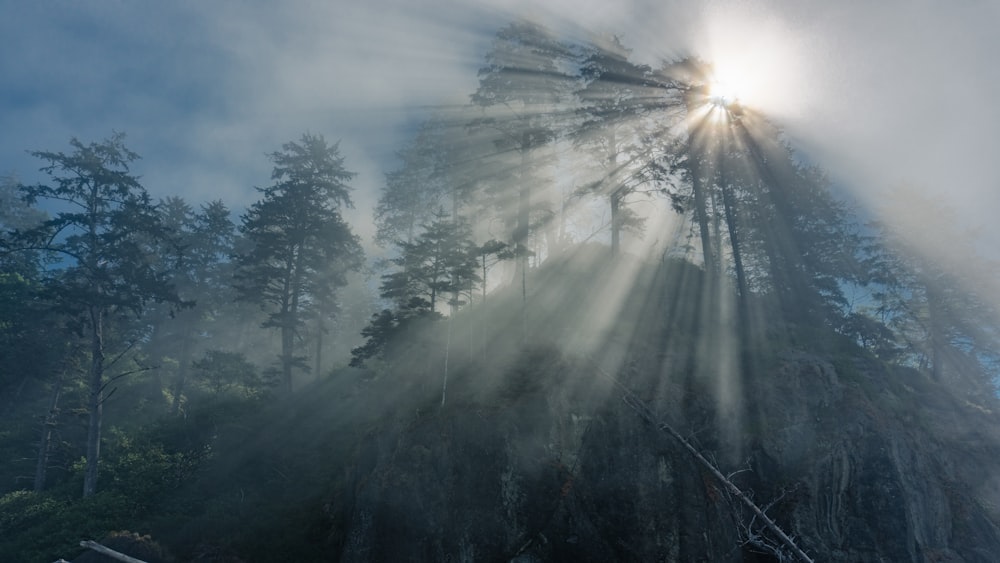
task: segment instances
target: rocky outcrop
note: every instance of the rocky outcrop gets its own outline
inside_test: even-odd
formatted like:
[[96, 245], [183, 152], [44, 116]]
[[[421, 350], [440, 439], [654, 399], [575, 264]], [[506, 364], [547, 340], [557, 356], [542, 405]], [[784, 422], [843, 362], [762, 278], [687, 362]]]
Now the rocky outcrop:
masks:
[[[491, 397], [458, 399], [443, 408], [428, 407], [372, 431], [361, 448], [342, 506], [342, 561], [776, 561], [752, 541], [766, 539], [758, 525], [678, 443], [638, 416], [610, 383], [600, 381], [585, 362], [559, 361], [551, 361], [535, 384], [496, 391]], [[832, 364], [813, 355], [788, 352], [745, 387], [739, 413], [729, 413], [693, 376], [663, 387], [652, 377], [627, 379], [632, 391], [715, 462], [817, 561], [993, 561], [1000, 550], [1000, 478], [994, 464], [1000, 451], [999, 418], [987, 408], [914, 372], [893, 371], [869, 359]]]

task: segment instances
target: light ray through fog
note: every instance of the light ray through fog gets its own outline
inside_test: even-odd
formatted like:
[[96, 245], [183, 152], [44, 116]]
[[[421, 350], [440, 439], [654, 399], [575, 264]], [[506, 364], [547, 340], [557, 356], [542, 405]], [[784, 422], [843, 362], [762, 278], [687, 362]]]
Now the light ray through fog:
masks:
[[[43, 491], [50, 453], [57, 454], [61, 484], [72, 484], [82, 450], [76, 405], [88, 405], [85, 493], [129, 502], [103, 520], [152, 524], [154, 534], [192, 554], [373, 558], [392, 553], [436, 559], [658, 559], [628, 555], [668, 549], [667, 559], [738, 557], [768, 544], [736, 506], [756, 495], [796, 527], [811, 552], [964, 554], [983, 538], [995, 543], [999, 485], [979, 463], [937, 463], [937, 459], [985, 461], [999, 445], [1000, 377], [1000, 229], [995, 155], [1000, 154], [997, 7], [990, 5], [750, 1], [444, 0], [343, 3], [301, 0], [279, 5], [221, 0], [209, 3], [19, 5], [4, 11], [0, 31], [12, 48], [0, 52], [0, 154], [77, 146], [81, 160], [34, 151], [51, 169], [10, 156], [0, 167], [0, 270], [2, 347], [23, 370], [0, 371], [15, 426], [0, 446], [32, 456], [37, 443], [36, 493], [6, 496], [7, 509], [36, 505], [79, 520], [94, 504], [65, 502], [64, 486]], [[136, 197], [97, 232], [67, 236], [32, 200], [64, 197], [36, 180], [93, 191], [110, 176]], [[146, 158], [125, 172], [90, 168], [107, 148], [85, 153], [113, 128]], [[885, 528], [844, 543], [874, 501], [884, 507]], [[77, 269], [64, 269], [48, 253], [74, 254], [73, 241], [87, 241]], [[121, 387], [108, 407], [106, 458], [99, 463], [103, 405]], [[86, 278], [105, 288], [82, 302], [74, 282]], [[20, 489], [25, 454], [5, 474]], [[880, 542], [889, 530], [908, 530], [905, 542]], [[100, 492], [93, 485], [98, 466], [112, 477]], [[89, 389], [80, 383], [79, 365], [90, 366]], [[677, 443], [652, 442], [664, 429]]]
[[[440, 149], [447, 153], [464, 153], [468, 156], [446, 165], [446, 176], [463, 176], [463, 185], [478, 186], [492, 201], [493, 217], [479, 217], [481, 223], [506, 225], [508, 234], [513, 228], [524, 182], [537, 186], [531, 196], [537, 215], [529, 246], [534, 256], [533, 269], [541, 272], [526, 285], [524, 329], [555, 338], [568, 324], [580, 328], [560, 338], [559, 347], [599, 360], [602, 368], [614, 374], [627, 370], [635, 343], [644, 339], [651, 325], [681, 323], [691, 348], [681, 361], [666, 361], [657, 368], [667, 385], [692, 376], [703, 380], [717, 401], [719, 424], [734, 438], [742, 425], [741, 391], [749, 364], [748, 348], [760, 344], [755, 331], [775, 330], [764, 316], [758, 314], [766, 287], [749, 285], [741, 257], [748, 218], [739, 213], [734, 189], [743, 190], [742, 198], [773, 196], [776, 180], [769, 171], [767, 159], [789, 158], [788, 154], [763, 155], [752, 139], [758, 133], [753, 111], [715, 102], [705, 92], [705, 83], [676, 81], [668, 72], [637, 94], [631, 85], [647, 78], [616, 74], [605, 97], [594, 98], [598, 104], [638, 98], [641, 107], [632, 118], [612, 122], [606, 128], [597, 121], [588, 121], [572, 103], [503, 105], [444, 119]], [[689, 294], [697, 303], [671, 304], [662, 321], [640, 320], [656, 311], [638, 309], [636, 303], [662, 303], [661, 297], [643, 294], [658, 286], [651, 281], [659, 275], [648, 264], [663, 264], [665, 256], [680, 250], [641, 242], [628, 246], [639, 255], [631, 260], [609, 262], [592, 252], [561, 256], [545, 232], [558, 220], [560, 236], [585, 242], [596, 233], [621, 227], [605, 217], [591, 233], [566, 228], [569, 216], [588, 212], [594, 201], [614, 197], [626, 185], [631, 193], [651, 192], [682, 199], [686, 214], [697, 205], [691, 227], [700, 222], [702, 281], [682, 283], [690, 292], [692, 283], [705, 286]], [[576, 142], [560, 142], [527, 149], [517, 148], [517, 131], [533, 119], [557, 128], [584, 127]], [[669, 215], [662, 209], [649, 218], [647, 238], [679, 244]], [[552, 174], [556, 171], [575, 177], [574, 184], [590, 187], [564, 200], [557, 214], [551, 207], [556, 191]], [[778, 224], [762, 230], [778, 241], [771, 243], [786, 261], [795, 261], [795, 246]], [[504, 320], [491, 322], [489, 341], [502, 338], [492, 331], [518, 332], [516, 318], [509, 310]], [[587, 279], [551, 283], [560, 277], [551, 262], [591, 274]], [[583, 310], [552, 292], [589, 296]], [[684, 195], [696, 177], [704, 196], [699, 199]], [[582, 87], [568, 76], [562, 90]], [[797, 266], [774, 264], [754, 266], [775, 270]], [[754, 185], [768, 186], [754, 197]], [[625, 209], [637, 201], [622, 198]], [[669, 318], [673, 314], [683, 315], [687, 322]], [[709, 76], [695, 67], [694, 77]], [[672, 166], [680, 166], [679, 172], [663, 172]], [[649, 170], [659, 170], [662, 175], [648, 175]], [[691, 360], [697, 368], [689, 374]]]
[[[893, 2], [867, 7], [808, 2], [790, 6], [770, 1], [647, 5], [633, 2], [616, 9], [555, 2], [540, 6], [511, 2], [479, 2], [467, 8], [438, 2], [419, 12], [394, 1], [347, 7], [308, 2], [277, 10], [265, 5], [159, 8], [158, 19], [191, 31], [190, 42], [154, 29], [146, 13], [75, 7], [53, 17], [44, 7], [20, 8], [0, 25], [13, 43], [36, 47], [0, 57], [6, 81], [0, 112], [11, 133], [1, 145], [17, 172], [29, 182], [34, 164], [18, 160], [23, 149], [58, 146], [71, 136], [100, 137], [109, 123], [129, 133], [148, 168], [142, 172], [152, 191], [221, 196], [238, 210], [267, 177], [265, 152], [306, 128], [344, 139], [345, 157], [362, 173], [357, 180], [357, 231], [372, 236], [368, 215], [384, 183], [380, 173], [397, 165], [392, 156], [432, 109], [442, 115], [443, 151], [452, 155], [447, 173], [491, 198], [490, 211], [476, 226], [479, 238], [510, 238], [510, 225], [517, 221], [517, 187], [532, 183], [533, 269], [556, 256], [560, 238], [609, 244], [617, 230], [609, 188], [622, 186], [621, 213], [637, 211], [646, 192], [668, 192], [685, 211], [684, 218], [661, 211], [671, 205], [665, 196], [648, 216], [644, 238], [622, 233], [622, 247], [646, 260], [680, 254], [708, 268], [714, 255], [721, 280], [703, 300], [715, 303], [722, 327], [742, 323], [743, 336], [765, 332], [760, 294], [802, 293], [794, 280], [811, 251], [783, 216], [792, 210], [799, 165], [821, 165], [841, 189], [860, 199], [867, 215], [893, 225], [921, 253], [939, 257], [970, 246], [989, 257], [1000, 234], [991, 213], [999, 204], [991, 155], [1000, 150], [989, 123], [996, 122], [1000, 79], [984, 54], [994, 51], [996, 7], [920, 7]], [[621, 73], [590, 101], [631, 114], [529, 154], [535, 170], [525, 177], [509, 132], [525, 121], [547, 121], [569, 130], [589, 119], [579, 112], [580, 75], [568, 77], [558, 101], [470, 107], [468, 101], [497, 29], [526, 15], [550, 28], [556, 38], [606, 47], [620, 41], [614, 56], [650, 70]], [[912, 186], [902, 198], [925, 192], [955, 208], [955, 222], [970, 226], [973, 240], [921, 241], [919, 216], [903, 205], [883, 205], [892, 186]], [[692, 56], [714, 65], [701, 82], [721, 81], [731, 90], [721, 101], [687, 108], [658, 73], [662, 64]], [[706, 199], [698, 205], [703, 221], [692, 215], [690, 163], [677, 148], [699, 137], [712, 139], [701, 164]], [[623, 307], [636, 269], [608, 273], [606, 294], [597, 296], [602, 319]], [[995, 305], [1000, 299], [974, 259], [947, 262], [967, 286]], [[682, 240], [695, 248], [661, 248], [655, 241], [677, 240], [673, 221], [688, 225]], [[529, 56], [520, 66], [521, 79], [550, 80]], [[610, 142], [633, 145], [611, 160], [594, 152]], [[514, 267], [499, 266], [490, 276], [494, 287], [510, 282]], [[743, 115], [730, 116], [729, 97], [741, 101]], [[733, 291], [746, 298], [738, 308], [728, 301]], [[148, 59], [170, 62], [150, 67]]]

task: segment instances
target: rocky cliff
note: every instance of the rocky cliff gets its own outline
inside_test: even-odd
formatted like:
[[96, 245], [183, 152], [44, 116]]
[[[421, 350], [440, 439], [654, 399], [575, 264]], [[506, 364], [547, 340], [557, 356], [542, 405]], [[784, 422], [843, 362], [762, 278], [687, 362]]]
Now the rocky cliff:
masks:
[[[604, 333], [608, 343], [595, 355], [577, 354], [558, 345], [527, 347], [497, 369], [496, 385], [482, 389], [483, 371], [469, 366], [455, 375], [446, 405], [432, 383], [408, 410], [383, 420], [362, 439], [343, 492], [338, 496], [338, 557], [345, 561], [795, 561], [793, 554], [662, 426], [673, 428], [759, 506], [815, 561], [995, 561], [1000, 550], [1000, 417], [991, 391], [935, 382], [916, 370], [886, 365], [842, 339], [821, 329], [807, 339], [772, 345], [753, 367], [723, 381], [703, 366], [706, 353], [688, 330], [697, 312], [666, 290], [656, 299], [626, 299], [619, 311], [632, 327], [612, 326]], [[650, 277], [649, 287], [678, 285]], [[566, 322], [569, 327], [585, 326], [585, 318]], [[641, 416], [646, 408], [658, 422]]]
[[[458, 400], [440, 410], [430, 408], [372, 433], [364, 442], [345, 500], [343, 561], [765, 561], [779, 558], [767, 546], [781, 547], [677, 441], [643, 419], [615, 387], [599, 379], [583, 399], [565, 379], [594, 375], [587, 365], [545, 357], [557, 352], [537, 350], [524, 361], [542, 363], [549, 380], [480, 402]], [[677, 428], [790, 534], [801, 548], [817, 561], [993, 561], [1000, 544], [1000, 474], [995, 470], [1000, 448], [997, 414], [913, 373], [894, 373], [872, 361], [859, 360], [839, 368], [816, 356], [787, 351], [781, 355], [772, 374], [747, 391], [742, 426], [734, 431], [695, 380], [656, 390], [633, 382], [633, 393]]]

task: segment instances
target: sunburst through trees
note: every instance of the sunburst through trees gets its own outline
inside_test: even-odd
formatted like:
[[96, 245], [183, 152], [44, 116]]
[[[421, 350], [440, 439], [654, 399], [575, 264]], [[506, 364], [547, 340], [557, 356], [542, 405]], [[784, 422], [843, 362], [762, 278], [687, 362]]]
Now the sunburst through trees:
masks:
[[[136, 158], [118, 134], [100, 144], [71, 141], [73, 153], [37, 152], [49, 184], [24, 185], [9, 177], [0, 183], [0, 364], [0, 413], [22, 424], [0, 438], [2, 451], [33, 464], [36, 491], [80, 479], [86, 496], [98, 494], [97, 471], [102, 441], [113, 443], [109, 486], [124, 495], [155, 489], [166, 497], [175, 492], [155, 484], [127, 490], [129, 469], [140, 465], [172, 476], [162, 482], [191, 480], [211, 455], [226, 412], [305, 403], [299, 382], [338, 396], [298, 416], [337, 421], [336, 455], [363, 457], [358, 433], [420, 428], [427, 438], [458, 419], [527, 426], [520, 438], [531, 464], [551, 459], [561, 501], [573, 492], [573, 468], [592, 420], [600, 419], [609, 436], [620, 422], [606, 406], [619, 399], [661, 430], [674, 415], [694, 434], [706, 427], [720, 466], [737, 467], [773, 422], [754, 400], [785, 408], [771, 393], [785, 375], [777, 356], [800, 350], [818, 355], [805, 364], [834, 380], [839, 369], [821, 367], [826, 356], [868, 361], [886, 373], [905, 373], [984, 412], [995, 397], [1000, 363], [1000, 316], [988, 296], [968, 289], [996, 287], [996, 265], [979, 253], [959, 254], [955, 242], [967, 237], [939, 202], [901, 196], [887, 213], [859, 210], [795, 149], [760, 101], [761, 79], [749, 97], [741, 94], [731, 65], [723, 71], [696, 57], [640, 62], [622, 37], [567, 36], [522, 19], [496, 33], [465, 104], [436, 108], [398, 149], [395, 167], [386, 172], [372, 218], [352, 208], [354, 174], [337, 144], [308, 133], [271, 154], [272, 178], [236, 221], [221, 200], [196, 207], [175, 196], [154, 204], [131, 168]], [[197, 431], [184, 426], [173, 454], [159, 444], [140, 446], [128, 434], [157, 416], [181, 426], [190, 413]], [[370, 220], [379, 258], [365, 271], [363, 243], [354, 230]], [[101, 433], [105, 403], [118, 387], [116, 430], [111, 440]], [[348, 465], [334, 488], [379, 481]], [[422, 445], [399, 457], [443, 468]], [[746, 541], [762, 537], [752, 523], [740, 523]], [[324, 527], [345, 525], [323, 505]], [[35, 205], [44, 199], [58, 207], [50, 217]], [[200, 513], [227, 515], [232, 503], [208, 509]], [[921, 241], [904, 233], [921, 229], [933, 233]], [[292, 482], [276, 465], [268, 478]], [[86, 414], [86, 425], [74, 420], [72, 404]], [[508, 449], [512, 433], [490, 437]], [[706, 499], [717, 502], [719, 490], [706, 485]], [[23, 463], [2, 476], [21, 479]], [[521, 530], [507, 539], [528, 547]], [[815, 418], [803, 405], [803, 426]], [[351, 408], [331, 414], [330, 403]], [[544, 439], [529, 434], [547, 427]]]

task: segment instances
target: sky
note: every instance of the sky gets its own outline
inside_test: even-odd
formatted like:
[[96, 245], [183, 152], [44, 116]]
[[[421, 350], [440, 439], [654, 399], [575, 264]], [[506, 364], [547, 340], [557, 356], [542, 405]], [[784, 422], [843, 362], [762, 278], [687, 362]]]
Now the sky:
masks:
[[135, 167], [153, 196], [181, 195], [193, 203], [219, 198], [238, 211], [258, 198], [253, 186], [267, 185], [271, 166], [265, 155], [307, 131], [338, 140], [349, 170], [359, 173], [353, 183], [359, 210], [351, 221], [363, 236], [371, 236], [370, 209], [401, 144], [432, 108], [467, 102], [493, 33], [514, 17], [531, 17], [570, 36], [583, 31], [618, 34], [644, 63], [695, 53], [725, 71], [750, 103], [782, 126], [803, 158], [827, 170], [833, 179], [873, 209], [885, 205], [887, 193], [924, 193], [949, 202], [958, 221], [972, 230], [983, 249], [1000, 242], [1000, 187], [995, 164], [1000, 156], [1000, 67], [993, 58], [1000, 50], [1000, 3], [987, 1], [886, 0], [881, 2], [608, 0], [506, 1], [399, 0], [266, 2], [233, 0], [153, 2], [110, 0], [0, 1], [0, 174], [15, 173], [24, 181], [40, 180], [37, 161], [26, 150], [68, 151], [70, 136], [88, 143], [125, 131], [127, 145], [144, 157]]

